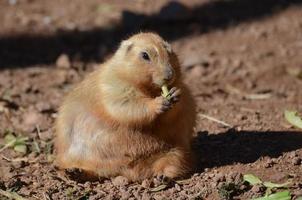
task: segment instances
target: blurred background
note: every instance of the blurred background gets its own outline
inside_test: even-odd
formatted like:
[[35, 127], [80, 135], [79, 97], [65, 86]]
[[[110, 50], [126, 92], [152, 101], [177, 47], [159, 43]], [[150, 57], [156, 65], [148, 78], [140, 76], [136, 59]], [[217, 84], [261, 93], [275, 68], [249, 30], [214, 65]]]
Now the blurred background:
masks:
[[[235, 182], [243, 173], [252, 172], [273, 181], [286, 181], [290, 173], [294, 181], [291, 190], [293, 196], [302, 195], [301, 182], [302, 133], [286, 122], [283, 115], [285, 109], [302, 112], [302, 0], [181, 0], [177, 1], [159, 0], [150, 1], [144, 0], [0, 0], [0, 143], [5, 144], [4, 137], [8, 134], [27, 136], [26, 151], [21, 154], [8, 147], [0, 152], [0, 188], [7, 190], [14, 188], [21, 196], [51, 199], [61, 199], [71, 194], [71, 199], [82, 197], [93, 199], [108, 197], [118, 199], [123, 197], [141, 199], [146, 192], [146, 198], [178, 198], [187, 197], [215, 199], [220, 198], [222, 183]], [[197, 102], [199, 116], [195, 130], [194, 149], [198, 158], [196, 173], [189, 181], [187, 186], [174, 186], [169, 190], [153, 194], [137, 185], [122, 191], [111, 180], [104, 184], [80, 185], [66, 181], [54, 170], [51, 157], [52, 153], [53, 125], [58, 108], [65, 94], [88, 73], [97, 68], [98, 64], [109, 58], [117, 48], [120, 41], [140, 31], [155, 31], [172, 44], [181, 61], [184, 81], [188, 84]], [[244, 189], [237, 193], [224, 188], [228, 192], [243, 199], [261, 195], [263, 191]], [[224, 123], [218, 123], [207, 119], [212, 117]], [[89, 193], [83, 193], [89, 187]]]

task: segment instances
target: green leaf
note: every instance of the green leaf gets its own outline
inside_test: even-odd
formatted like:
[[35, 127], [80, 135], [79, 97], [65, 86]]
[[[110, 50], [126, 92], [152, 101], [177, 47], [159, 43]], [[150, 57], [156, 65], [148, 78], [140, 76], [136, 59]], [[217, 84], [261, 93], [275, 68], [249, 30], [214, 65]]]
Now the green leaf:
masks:
[[287, 121], [294, 126], [302, 129], [302, 120], [298, 115], [297, 117], [297, 112], [295, 111], [290, 111], [286, 110], [284, 113], [284, 115]]
[[18, 152], [23, 153], [25, 154], [27, 151], [27, 146], [23, 144], [18, 144], [20, 145], [15, 145], [14, 148], [14, 150]]
[[254, 199], [252, 200], [290, 200], [291, 198], [290, 192], [287, 190], [285, 191], [283, 191], [275, 193], [265, 197], [262, 197]]
[[264, 182], [263, 185], [268, 188], [281, 188], [285, 187], [291, 183], [292, 182], [286, 182], [282, 184], [280, 184], [269, 182]]
[[4, 138], [4, 140], [5, 144], [12, 143], [14, 143], [12, 141], [16, 140], [16, 138], [12, 133], [8, 133]]
[[262, 181], [257, 177], [252, 174], [246, 174], [243, 176], [243, 180], [251, 184], [251, 185], [262, 184]]
[[301, 196], [296, 199], [297, 200], [302, 200], [302, 196]]
[[16, 142], [15, 146], [16, 145], [22, 144], [22, 145], [26, 143], [27, 140], [28, 142], [29, 138], [28, 137], [18, 136]]

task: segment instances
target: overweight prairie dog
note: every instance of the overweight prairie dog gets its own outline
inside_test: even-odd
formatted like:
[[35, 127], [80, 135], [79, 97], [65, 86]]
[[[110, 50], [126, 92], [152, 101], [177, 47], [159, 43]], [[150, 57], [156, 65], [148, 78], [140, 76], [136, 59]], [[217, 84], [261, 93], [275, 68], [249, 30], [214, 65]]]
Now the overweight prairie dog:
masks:
[[[67, 95], [59, 112], [56, 125], [56, 138], [55, 145], [57, 152], [57, 164], [64, 169], [75, 168], [80, 169], [91, 177], [109, 177], [121, 175], [133, 181], [140, 180], [153, 176], [165, 176], [171, 178], [176, 178], [187, 174], [191, 166], [191, 158], [190, 143], [195, 123], [195, 103], [190, 93], [182, 81], [179, 61], [169, 44], [156, 34], [152, 33], [139, 33], [122, 42], [115, 54], [110, 59], [89, 75]], [[168, 85], [170, 98], [166, 98], [161, 95], [161, 88], [164, 84]]]

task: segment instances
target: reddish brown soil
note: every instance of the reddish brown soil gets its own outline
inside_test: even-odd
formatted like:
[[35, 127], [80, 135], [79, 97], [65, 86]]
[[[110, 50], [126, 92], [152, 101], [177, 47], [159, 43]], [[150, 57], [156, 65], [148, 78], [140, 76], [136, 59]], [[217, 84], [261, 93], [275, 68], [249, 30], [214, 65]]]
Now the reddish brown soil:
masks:
[[[0, 189], [15, 192], [28, 199], [220, 199], [222, 191], [231, 191], [232, 183], [236, 188], [229, 199], [248, 199], [263, 195], [264, 189], [258, 186], [250, 187], [242, 183], [242, 174], [252, 173], [264, 180], [281, 183], [291, 179], [290, 189], [293, 199], [302, 196], [302, 132], [286, 122], [283, 115], [284, 110], [292, 109], [302, 113], [302, 80], [293, 75], [293, 71], [302, 70], [302, 2], [297, 0], [238, 0], [222, 1], [202, 0], [182, 1], [185, 5], [163, 1], [121, 1], [75, 0], [71, 1], [63, 0], [44, 1], [32, 0], [1, 0], [0, 8], [0, 145], [7, 130], [14, 133], [29, 136], [29, 152], [25, 155], [18, 154], [10, 148], [0, 152]], [[121, 177], [115, 179], [81, 183], [69, 178], [65, 173], [57, 171], [53, 164], [52, 147], [53, 131], [52, 126], [62, 98], [70, 88], [112, 53], [121, 39], [140, 30], [154, 30], [170, 41], [182, 60], [185, 80], [192, 90], [198, 104], [198, 112], [223, 121], [232, 126], [227, 127], [199, 116], [193, 146], [197, 162], [195, 173], [182, 183], [170, 183], [166, 189], [155, 192], [151, 190], [160, 184], [157, 179], [146, 180], [142, 183], [129, 183]], [[34, 152], [33, 141], [37, 141], [41, 152]], [[58, 59], [63, 53], [69, 60]], [[225, 190], [225, 185], [231, 186]]]

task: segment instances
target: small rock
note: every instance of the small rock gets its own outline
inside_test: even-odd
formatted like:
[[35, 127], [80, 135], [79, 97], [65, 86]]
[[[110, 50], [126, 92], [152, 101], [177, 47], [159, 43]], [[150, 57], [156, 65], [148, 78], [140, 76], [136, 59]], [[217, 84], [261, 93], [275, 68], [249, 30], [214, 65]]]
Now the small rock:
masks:
[[289, 158], [293, 158], [298, 156], [296, 151], [292, 152], [291, 152], [288, 154]]
[[220, 173], [218, 173], [213, 179], [213, 181], [218, 183], [221, 182], [225, 181], [226, 180], [224, 174]]
[[151, 184], [151, 181], [148, 179], [146, 179], [142, 181], [141, 186], [145, 188], [150, 188]]
[[211, 170], [209, 168], [205, 168], [204, 171], [205, 172], [209, 172]]
[[122, 176], [119, 176], [115, 177], [112, 181], [113, 185], [118, 186], [124, 186], [129, 184], [129, 182], [127, 178]]
[[226, 176], [226, 177], [227, 182], [234, 182], [236, 184], [240, 183], [242, 181], [242, 177], [243, 177], [241, 173], [236, 172], [232, 172]]
[[154, 177], [153, 180], [153, 186], [156, 187], [162, 184], [163, 183], [163, 179], [162, 181], [160, 177]]
[[179, 184], [178, 186], [177, 182], [174, 186], [177, 191], [181, 191], [181, 188]]
[[61, 54], [57, 59], [56, 61], [56, 65], [58, 68], [67, 69], [71, 67], [71, 65], [69, 57], [65, 54]]
[[298, 157], [294, 157], [291, 162], [293, 165], [300, 165], [302, 162], [301, 158]]
[[214, 173], [209, 173], [208, 175], [211, 180], [215, 175]]
[[255, 193], [259, 193], [262, 192], [262, 188], [263, 190], [262, 186], [257, 184], [258, 185], [254, 185], [251, 189], [251, 192]]
[[267, 161], [264, 165], [265, 168], [269, 168], [273, 166], [275, 164], [274, 160], [271, 159]]
[[88, 181], [84, 183], [84, 187], [87, 188], [91, 188], [92, 186], [91, 182], [88, 182]]

